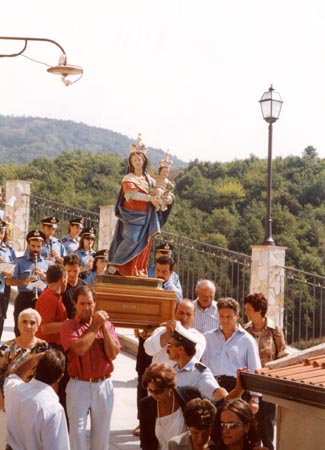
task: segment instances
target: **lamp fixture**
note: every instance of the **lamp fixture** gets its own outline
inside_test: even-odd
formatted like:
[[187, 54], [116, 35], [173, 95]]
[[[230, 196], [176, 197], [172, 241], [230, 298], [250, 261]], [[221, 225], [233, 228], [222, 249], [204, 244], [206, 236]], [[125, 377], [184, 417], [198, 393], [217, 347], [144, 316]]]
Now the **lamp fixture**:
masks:
[[[80, 66], [72, 65], [67, 64], [67, 56], [65, 51], [61, 45], [55, 41], [50, 39], [44, 38], [22, 37], [4, 37], [0, 36], [0, 40], [6, 40], [23, 41], [23, 48], [18, 52], [14, 53], [0, 54], [0, 58], [3, 57], [10, 57], [23, 56], [35, 62], [46, 65], [48, 67], [47, 71], [53, 74], [60, 75], [65, 86], [73, 84], [81, 78], [83, 74], [83, 70]], [[48, 42], [56, 45], [60, 49], [62, 53], [59, 58], [58, 65], [54, 66], [50, 66], [44, 62], [38, 61], [23, 54], [27, 48], [28, 41]], [[79, 76], [76, 80], [71, 80], [66, 77], [70, 76]]]

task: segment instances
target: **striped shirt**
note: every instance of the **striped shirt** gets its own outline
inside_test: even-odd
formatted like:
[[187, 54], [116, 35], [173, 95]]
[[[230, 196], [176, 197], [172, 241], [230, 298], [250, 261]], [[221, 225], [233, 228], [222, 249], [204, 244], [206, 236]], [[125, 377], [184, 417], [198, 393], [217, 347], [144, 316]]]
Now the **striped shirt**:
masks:
[[217, 303], [214, 299], [211, 304], [208, 308], [201, 308], [197, 299], [193, 301], [195, 311], [195, 315], [192, 327], [196, 329], [202, 333], [215, 329], [219, 327], [219, 316], [217, 307]]

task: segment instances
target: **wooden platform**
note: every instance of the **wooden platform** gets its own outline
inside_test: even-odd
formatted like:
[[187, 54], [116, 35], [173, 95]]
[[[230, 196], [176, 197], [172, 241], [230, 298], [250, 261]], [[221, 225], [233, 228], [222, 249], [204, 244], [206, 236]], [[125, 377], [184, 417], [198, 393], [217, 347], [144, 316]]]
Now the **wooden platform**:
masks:
[[96, 277], [94, 286], [96, 294], [96, 308], [107, 311], [110, 317], [110, 321], [117, 327], [135, 328], [148, 329], [157, 327], [163, 322], [174, 318], [174, 314], [176, 303], [176, 294], [172, 291], [167, 291], [162, 288], [162, 280], [153, 278], [127, 277], [125, 276], [105, 275], [104, 276]]

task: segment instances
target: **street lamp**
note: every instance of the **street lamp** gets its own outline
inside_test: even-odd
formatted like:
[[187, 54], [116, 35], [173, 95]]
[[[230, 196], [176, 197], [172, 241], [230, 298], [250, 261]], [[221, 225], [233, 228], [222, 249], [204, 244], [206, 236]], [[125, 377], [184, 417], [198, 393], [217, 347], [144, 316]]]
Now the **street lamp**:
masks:
[[268, 160], [267, 183], [267, 209], [265, 227], [265, 235], [263, 245], [276, 245], [272, 237], [272, 227], [271, 208], [272, 186], [272, 143], [273, 123], [279, 118], [282, 105], [283, 102], [278, 92], [274, 90], [272, 84], [268, 91], [264, 93], [260, 101], [261, 108], [263, 117], [265, 121], [269, 124], [268, 131]]
[[[62, 76], [62, 80], [65, 86], [69, 86], [77, 81], [81, 78], [83, 74], [83, 70], [80, 66], [68, 65], [67, 62], [67, 56], [65, 51], [61, 45], [55, 41], [50, 39], [44, 38], [20, 37], [4, 37], [0, 36], [0, 40], [23, 41], [23, 48], [18, 52], [14, 53], [0, 54], [0, 58], [3, 57], [10, 57], [23, 56], [34, 61], [48, 66], [47, 71], [50, 73], [60, 75]], [[49, 66], [48, 64], [38, 61], [23, 54], [27, 47], [29, 41], [47, 42], [56, 45], [60, 49], [62, 53], [59, 58], [59, 63], [55, 66]], [[71, 75], [72, 76], [79, 75], [79, 77], [73, 81], [66, 78]]]

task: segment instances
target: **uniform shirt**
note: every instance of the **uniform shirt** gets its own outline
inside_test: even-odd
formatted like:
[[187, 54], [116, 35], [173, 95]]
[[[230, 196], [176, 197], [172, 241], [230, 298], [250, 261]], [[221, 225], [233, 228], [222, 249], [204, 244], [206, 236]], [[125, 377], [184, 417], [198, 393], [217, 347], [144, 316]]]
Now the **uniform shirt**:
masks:
[[214, 377], [210, 369], [201, 363], [197, 363], [197, 362], [194, 356], [182, 369], [177, 364], [173, 366], [176, 372], [176, 382], [177, 386], [190, 386], [198, 389], [202, 395], [210, 399], [210, 400], [214, 400], [213, 394], [216, 389], [220, 388], [219, 384]]
[[83, 267], [87, 265], [89, 261], [89, 257], [90, 259], [95, 253], [96, 252], [92, 249], [88, 252], [87, 252], [83, 249], [79, 249], [75, 251], [75, 255], [76, 253], [80, 259], [81, 263], [81, 267]]
[[[79, 356], [69, 350], [70, 346], [76, 341], [80, 339], [88, 331], [90, 324], [81, 322], [79, 318], [75, 317], [74, 319], [71, 319], [64, 322], [61, 327], [60, 332], [61, 343], [68, 356], [68, 373], [70, 377], [83, 379], [100, 378], [105, 376], [109, 377], [114, 368], [112, 361], [107, 359], [104, 349], [104, 341], [103, 332], [101, 328], [98, 331], [95, 339], [92, 345], [84, 354]], [[110, 322], [106, 321], [105, 326], [116, 344], [121, 347], [113, 326]]]
[[[31, 275], [34, 274], [35, 268], [35, 259], [33, 259], [28, 255], [17, 258], [16, 263], [15, 270], [14, 268], [13, 278], [20, 280], [24, 280]], [[50, 266], [54, 263], [50, 260], [46, 260], [42, 257], [38, 257], [37, 262], [37, 267], [41, 269], [45, 274], [47, 271], [49, 266]], [[28, 289], [26, 284], [18, 287], [18, 292], [33, 292], [33, 289]], [[38, 289], [38, 293], [41, 294], [41, 289]], [[44, 282], [46, 281], [42, 280]]]
[[220, 327], [204, 334], [207, 343], [205, 351], [202, 358], [202, 362], [210, 368], [214, 376], [225, 375], [235, 377], [237, 376], [236, 372], [238, 368], [247, 367], [252, 374], [257, 369], [261, 368], [261, 363], [256, 342], [252, 336], [248, 333], [238, 324], [237, 328], [230, 338], [226, 340]]
[[[5, 252], [9, 259], [9, 261], [10, 263], [15, 264], [17, 257], [15, 251], [11, 246], [12, 245], [6, 244], [3, 240], [0, 245], [1, 252]], [[1, 254], [0, 256], [2, 256]]]
[[177, 303], [183, 299], [183, 295], [181, 286], [176, 286], [172, 280], [172, 275], [168, 280], [164, 282], [162, 286], [164, 290], [171, 291], [175, 292], [176, 296], [176, 301]]
[[50, 343], [61, 344], [59, 332], [50, 334], [43, 334], [41, 329], [42, 325], [54, 322], [62, 322], [67, 319], [67, 312], [65, 307], [62, 301], [62, 296], [56, 293], [53, 289], [46, 287], [36, 302], [35, 309], [40, 313], [42, 320], [41, 324], [36, 333], [36, 336]]
[[52, 249], [57, 252], [59, 256], [63, 258], [63, 257], [67, 255], [67, 252], [65, 247], [57, 238], [53, 237], [52, 236], [51, 241], [49, 240], [45, 241], [45, 242], [42, 249], [41, 254], [44, 258], [50, 258], [51, 254], [51, 249]]
[[[167, 351], [167, 345], [161, 348], [160, 341], [160, 336], [166, 332], [166, 326], [162, 326], [155, 329], [150, 337], [147, 338], [144, 343], [144, 349], [148, 355], [153, 356], [152, 363], [160, 363], [164, 362], [174, 365], [174, 361], [170, 360]], [[196, 360], [196, 362], [199, 362], [205, 349], [206, 345], [205, 339], [202, 334], [202, 341], [200, 344], [196, 344], [196, 353], [194, 357]], [[188, 329], [193, 333], [200, 333], [193, 328]]]
[[219, 316], [217, 307], [217, 303], [214, 299], [211, 304], [208, 308], [202, 308], [199, 304], [198, 299], [193, 301], [195, 312], [194, 322], [193, 320], [192, 326], [202, 333], [206, 333], [208, 331], [215, 329], [219, 327]]
[[97, 275], [97, 271], [93, 271], [95, 272], [91, 272], [84, 281], [86, 282], [84, 283], [91, 284], [95, 284], [95, 280], [94, 279]]
[[64, 410], [60, 403], [57, 395], [51, 386], [33, 378], [29, 383], [26, 383], [16, 375], [11, 375], [6, 379], [4, 388], [5, 396], [6, 424], [7, 425], [6, 442], [12, 449], [19, 450], [57, 450], [59, 449], [70, 450], [70, 446], [66, 420]]
[[60, 241], [64, 246], [67, 254], [75, 253], [79, 246], [80, 237], [79, 239], [79, 237], [75, 239], [70, 236], [70, 234], [68, 234], [66, 235], [60, 239]]
[[[5, 263], [9, 263], [11, 262], [9, 256], [9, 255], [6, 251], [5, 252], [1, 246], [0, 247], [0, 256], [2, 259], [4, 264]], [[5, 288], [5, 280], [6, 278], [2, 272], [0, 272], [0, 294], [4, 294]]]

